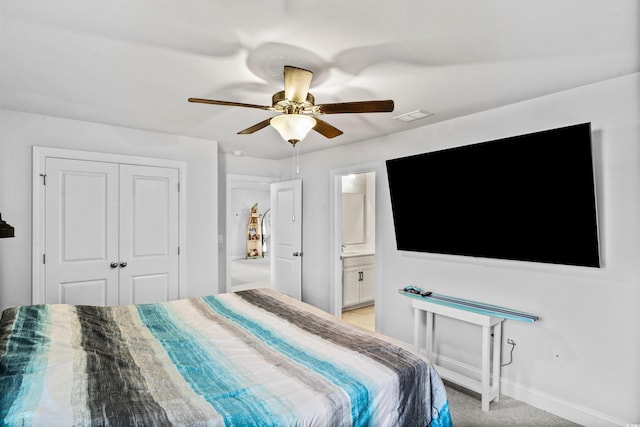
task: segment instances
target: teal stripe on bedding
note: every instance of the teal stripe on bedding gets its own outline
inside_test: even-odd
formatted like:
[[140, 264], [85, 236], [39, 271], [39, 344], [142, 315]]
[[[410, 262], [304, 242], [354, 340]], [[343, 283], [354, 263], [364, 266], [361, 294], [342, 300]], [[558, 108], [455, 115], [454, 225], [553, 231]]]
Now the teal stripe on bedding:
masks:
[[448, 401], [447, 401], [438, 409], [434, 408], [432, 414], [434, 415], [430, 422], [428, 427], [453, 427], [453, 424], [450, 412]]
[[372, 421], [372, 412], [369, 389], [355, 376], [339, 367], [305, 352], [286, 340], [276, 335], [273, 331], [238, 313], [214, 296], [201, 297], [214, 311], [238, 324], [257, 337], [263, 342], [290, 358], [323, 376], [346, 392], [351, 402], [351, 417], [356, 426], [366, 426]]
[[0, 419], [3, 425], [31, 425], [31, 413], [38, 403], [42, 392], [43, 380], [41, 373], [46, 367], [47, 362], [46, 349], [50, 341], [48, 337], [49, 323], [49, 311], [45, 305], [31, 305], [17, 308], [17, 313], [7, 345], [7, 352], [0, 360]]
[[137, 307], [142, 322], [161, 344], [166, 351], [177, 369], [192, 389], [206, 400], [224, 419], [225, 425], [238, 426], [276, 426], [281, 424], [280, 416], [243, 384], [239, 383], [234, 377], [233, 373], [229, 371], [224, 363], [219, 363], [216, 357], [211, 357], [212, 348], [205, 348], [199, 344], [197, 338], [186, 329], [181, 327], [179, 323], [163, 305], [155, 304], [144, 304]]

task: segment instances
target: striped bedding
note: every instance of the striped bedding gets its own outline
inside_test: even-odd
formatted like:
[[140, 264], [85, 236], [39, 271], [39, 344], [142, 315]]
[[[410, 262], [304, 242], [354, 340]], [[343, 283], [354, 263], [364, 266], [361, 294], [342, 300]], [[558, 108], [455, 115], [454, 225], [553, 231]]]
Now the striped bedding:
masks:
[[368, 332], [345, 323], [322, 311], [268, 288], [160, 303], [109, 307], [58, 305], [38, 305], [9, 308], [2, 313], [0, 324], [0, 425], [15, 426], [163, 425], [214, 426], [451, 426], [451, 421], [446, 393], [440, 378], [428, 361], [405, 345], [382, 335]]

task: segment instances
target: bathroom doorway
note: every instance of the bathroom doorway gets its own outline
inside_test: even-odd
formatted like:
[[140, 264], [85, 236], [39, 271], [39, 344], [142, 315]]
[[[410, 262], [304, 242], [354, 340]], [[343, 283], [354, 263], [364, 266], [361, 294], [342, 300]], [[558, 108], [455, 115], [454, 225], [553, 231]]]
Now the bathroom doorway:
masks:
[[379, 165], [372, 164], [331, 171], [332, 181], [331, 196], [334, 214], [331, 221], [332, 237], [332, 313], [345, 320], [369, 329], [374, 329], [377, 322], [375, 305], [377, 292], [377, 260], [376, 256], [378, 243], [377, 234], [378, 213]]

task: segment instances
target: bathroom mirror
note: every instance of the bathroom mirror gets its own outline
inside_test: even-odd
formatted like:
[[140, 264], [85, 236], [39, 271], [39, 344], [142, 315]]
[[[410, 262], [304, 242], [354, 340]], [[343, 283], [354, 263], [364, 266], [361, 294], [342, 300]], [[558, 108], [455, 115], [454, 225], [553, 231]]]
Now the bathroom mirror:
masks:
[[364, 193], [342, 193], [342, 244], [349, 244], [364, 243]]

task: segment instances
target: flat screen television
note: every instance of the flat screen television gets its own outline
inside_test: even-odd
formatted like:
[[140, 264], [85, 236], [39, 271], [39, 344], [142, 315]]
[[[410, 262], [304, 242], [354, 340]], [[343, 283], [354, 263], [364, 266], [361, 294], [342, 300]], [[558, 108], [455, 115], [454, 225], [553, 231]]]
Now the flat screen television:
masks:
[[596, 201], [590, 122], [411, 156], [386, 160], [396, 241], [398, 250], [590, 267], [600, 267]]

